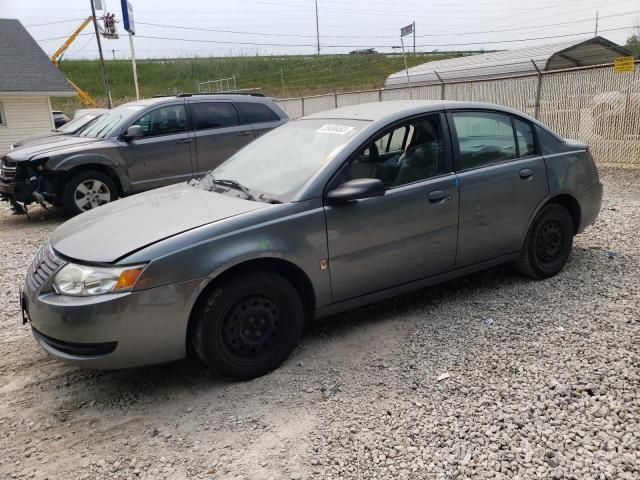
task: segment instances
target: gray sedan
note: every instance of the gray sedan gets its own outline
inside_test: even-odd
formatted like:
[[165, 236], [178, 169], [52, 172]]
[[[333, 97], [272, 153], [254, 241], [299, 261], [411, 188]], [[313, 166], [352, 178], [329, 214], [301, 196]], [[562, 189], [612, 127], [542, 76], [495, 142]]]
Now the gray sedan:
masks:
[[522, 273], [539, 280], [558, 274], [569, 257], [574, 236], [594, 222], [601, 206], [602, 188], [588, 147], [581, 143], [563, 139], [534, 119], [514, 110], [490, 104], [446, 102], [402, 101], [360, 105], [315, 114], [286, 124], [258, 138], [201, 179], [144, 193], [89, 211], [61, 225], [38, 254], [27, 275], [21, 299], [24, 318], [42, 348], [58, 358], [86, 367], [121, 368], [183, 359], [191, 349], [210, 367], [233, 378], [253, 378], [280, 366], [299, 342], [305, 322], [506, 262], [514, 262]]

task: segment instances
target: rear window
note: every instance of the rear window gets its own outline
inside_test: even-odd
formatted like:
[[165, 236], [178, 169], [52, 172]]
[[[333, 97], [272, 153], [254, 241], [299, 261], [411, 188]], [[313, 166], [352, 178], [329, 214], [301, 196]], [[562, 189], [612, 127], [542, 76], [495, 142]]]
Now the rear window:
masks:
[[193, 123], [196, 130], [230, 127], [239, 125], [239, 120], [237, 112], [233, 105], [228, 102], [199, 102], [195, 103], [191, 103], [190, 106], [193, 118]]
[[271, 109], [266, 105], [260, 103], [236, 102], [236, 104], [243, 118], [244, 123], [260, 123], [276, 121], [280, 120], [280, 117]]

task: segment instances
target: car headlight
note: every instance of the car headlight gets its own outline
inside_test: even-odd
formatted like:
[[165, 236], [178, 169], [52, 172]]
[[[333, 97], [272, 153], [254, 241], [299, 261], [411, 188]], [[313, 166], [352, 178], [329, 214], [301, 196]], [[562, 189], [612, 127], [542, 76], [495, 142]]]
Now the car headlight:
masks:
[[135, 284], [145, 267], [145, 265], [141, 265], [122, 267], [101, 267], [87, 266], [70, 263], [65, 266], [56, 274], [53, 285], [56, 292], [61, 295], [78, 296], [89, 296], [110, 293], [117, 293], [129, 291], [133, 288]]

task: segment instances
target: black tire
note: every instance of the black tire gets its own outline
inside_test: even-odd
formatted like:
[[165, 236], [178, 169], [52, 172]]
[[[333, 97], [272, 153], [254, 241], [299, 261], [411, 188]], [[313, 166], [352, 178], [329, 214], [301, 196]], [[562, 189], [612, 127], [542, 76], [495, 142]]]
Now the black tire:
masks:
[[563, 206], [556, 204], [548, 204], [537, 215], [527, 235], [520, 257], [516, 263], [518, 270], [523, 274], [535, 279], [542, 279], [554, 276], [562, 269], [569, 257], [572, 249], [574, 230], [573, 221], [569, 213]]
[[265, 374], [275, 369], [287, 358], [297, 345], [302, 333], [304, 324], [304, 309], [298, 292], [288, 281], [277, 275], [266, 272], [256, 272], [230, 278], [214, 287], [195, 313], [191, 339], [194, 348], [200, 358], [209, 368], [234, 379], [251, 379]]
[[[112, 178], [108, 175], [99, 171], [89, 170], [76, 174], [66, 181], [62, 191], [62, 204], [67, 215], [73, 216], [99, 206], [113, 201], [118, 198], [118, 193], [116, 184]], [[96, 185], [100, 185], [95, 191], [88, 187], [89, 193], [83, 198], [88, 199], [87, 208], [83, 209], [78, 196], [82, 193], [77, 189], [85, 183], [85, 186]]]

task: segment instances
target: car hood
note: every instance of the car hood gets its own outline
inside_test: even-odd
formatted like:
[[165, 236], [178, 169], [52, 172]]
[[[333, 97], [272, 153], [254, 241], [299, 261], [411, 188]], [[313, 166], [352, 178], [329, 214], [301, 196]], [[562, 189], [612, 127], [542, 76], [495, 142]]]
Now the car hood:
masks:
[[54, 231], [50, 239], [53, 249], [65, 256], [79, 261], [101, 263], [112, 263], [133, 252], [149, 245], [191, 229], [265, 207], [269, 204], [241, 199], [196, 188], [184, 183], [143, 193], [114, 202], [84, 213], [64, 223]]
[[56, 142], [65, 138], [58, 138], [64, 134], [64, 132], [53, 131], [43, 132], [43, 133], [24, 138], [18, 141], [13, 143], [14, 148], [19, 148], [19, 147], [39, 145], [44, 144], [50, 142]]
[[47, 155], [58, 154], [65, 150], [72, 150], [105, 141], [104, 139], [99, 139], [87, 137], [82, 137], [61, 135], [57, 137], [53, 137], [46, 141], [33, 144], [28, 144], [10, 151], [8, 155], [13, 161], [26, 161], [31, 159], [37, 155]]

